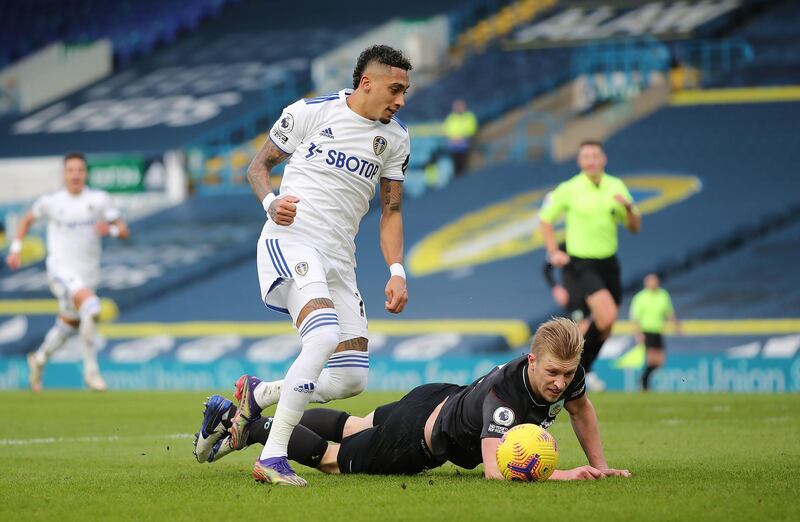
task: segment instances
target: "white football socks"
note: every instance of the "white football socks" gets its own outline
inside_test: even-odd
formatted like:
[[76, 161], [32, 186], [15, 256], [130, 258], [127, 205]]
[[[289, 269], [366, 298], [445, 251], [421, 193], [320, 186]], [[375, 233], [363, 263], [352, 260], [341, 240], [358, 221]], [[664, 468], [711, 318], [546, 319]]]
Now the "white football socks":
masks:
[[315, 392], [310, 402], [325, 403], [332, 400], [348, 398], [359, 394], [367, 387], [369, 368], [369, 357], [368, 352], [350, 350], [334, 353], [330, 358], [326, 367], [320, 375]]
[[[331, 361], [340, 354], [353, 353], [359, 355], [359, 362], [350, 366], [332, 367], [324, 368], [317, 381], [314, 392], [309, 402], [314, 403], [326, 403], [333, 400], [349, 398], [359, 394], [366, 389], [369, 373], [367, 352], [346, 351], [333, 354]], [[254, 391], [254, 397], [260, 408], [265, 409], [279, 402], [283, 380], [265, 382], [258, 383]]]
[[100, 312], [100, 299], [96, 296], [92, 296], [83, 301], [79, 309], [80, 319], [79, 333], [83, 350], [83, 366], [84, 376], [91, 375], [100, 373], [96, 355], [95, 346], [96, 329], [95, 318]]
[[57, 317], [55, 323], [48, 331], [41, 346], [35, 353], [35, 357], [36, 361], [40, 366], [45, 364], [53, 354], [57, 350], [62, 347], [69, 338], [77, 332], [76, 328], [66, 323], [59, 317]]
[[317, 381], [324, 366], [338, 345], [340, 330], [336, 311], [330, 307], [311, 312], [299, 327], [302, 343], [302, 350], [287, 372], [282, 384], [278, 404], [269, 437], [261, 454], [261, 459], [286, 456], [288, 443], [292, 431], [299, 421], [315, 390]]

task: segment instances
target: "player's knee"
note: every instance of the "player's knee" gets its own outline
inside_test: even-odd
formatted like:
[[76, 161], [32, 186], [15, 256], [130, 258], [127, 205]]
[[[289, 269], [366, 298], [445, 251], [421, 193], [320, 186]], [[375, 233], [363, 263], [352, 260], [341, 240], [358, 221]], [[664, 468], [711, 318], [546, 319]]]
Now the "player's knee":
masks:
[[318, 403], [324, 403], [334, 400], [348, 398], [359, 394], [366, 388], [368, 373], [368, 368], [354, 367], [327, 367], [320, 376], [315, 393], [312, 400]]
[[101, 306], [100, 299], [96, 295], [92, 295], [82, 300], [79, 309], [79, 313], [81, 321], [93, 319], [100, 314]]
[[361, 393], [366, 389], [368, 378], [368, 368], [352, 367], [350, 368], [344, 368], [340, 369], [341, 376], [337, 379], [338, 383], [338, 398], [341, 399], [352, 397]]
[[599, 331], [604, 332], [609, 332], [613, 326], [617, 318], [618, 313], [617, 312], [616, 307], [609, 307], [596, 315], [595, 322]]
[[59, 314], [55, 322], [55, 326], [60, 334], [67, 338], [77, 332], [77, 329], [80, 323], [78, 319], [67, 318]]
[[317, 468], [318, 470], [328, 474], [339, 474], [340, 470], [338, 464], [338, 455], [340, 446], [337, 444], [329, 444], [320, 463]]
[[332, 355], [338, 345], [341, 331], [338, 320], [338, 316], [333, 308], [322, 308], [307, 315], [304, 321], [300, 324], [299, 331], [302, 341], [304, 349], [309, 346], [314, 346], [317, 351], [324, 352], [328, 356]]
[[315, 358], [319, 360], [320, 364], [319, 370], [321, 371], [325, 363], [334, 352], [338, 342], [339, 332], [338, 326], [329, 325], [331, 326], [322, 327], [307, 334], [302, 337], [302, 348], [303, 352], [313, 353]]

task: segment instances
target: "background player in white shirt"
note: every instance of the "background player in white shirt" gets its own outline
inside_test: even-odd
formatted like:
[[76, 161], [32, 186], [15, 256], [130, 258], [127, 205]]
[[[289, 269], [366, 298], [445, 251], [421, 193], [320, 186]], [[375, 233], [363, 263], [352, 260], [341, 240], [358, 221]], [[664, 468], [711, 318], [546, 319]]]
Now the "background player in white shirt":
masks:
[[47, 220], [47, 256], [46, 263], [49, 287], [59, 303], [59, 314], [54, 325], [48, 332], [41, 347], [28, 355], [31, 388], [38, 393], [42, 387], [42, 374], [45, 363], [73, 334], [78, 333], [83, 347], [83, 375], [86, 385], [95, 390], [104, 391], [107, 385], [100, 374], [95, 351], [95, 323], [100, 311], [100, 302], [94, 291], [98, 281], [101, 249], [101, 237], [108, 235], [122, 239], [129, 237], [128, 228], [106, 192], [86, 187], [88, 171], [85, 157], [79, 153], [70, 153], [64, 157], [64, 189], [42, 196], [35, 201], [31, 210], [23, 217], [6, 261], [11, 269], [18, 269], [21, 263], [20, 254], [23, 240], [35, 220]]
[[[354, 72], [354, 89], [309, 99], [302, 99], [287, 107], [270, 132], [268, 139], [248, 169], [248, 180], [268, 215], [258, 245], [258, 271], [262, 298], [268, 307], [290, 315], [301, 336], [302, 349], [279, 387], [248, 375], [237, 380], [238, 411], [233, 423], [230, 442], [234, 450], [246, 446], [249, 423], [279, 396], [272, 432], [252, 474], [257, 480], [274, 484], [302, 486], [307, 484], [290, 467], [286, 458], [288, 440], [310, 399], [320, 402], [355, 395], [364, 389], [368, 369], [367, 326], [364, 304], [356, 284], [354, 237], [380, 181], [382, 213], [380, 232], [382, 252], [391, 272], [385, 291], [385, 308], [392, 313], [402, 312], [408, 298], [403, 267], [402, 182], [411, 149], [407, 129], [394, 115], [403, 106], [411, 64], [398, 50], [377, 44], [360, 53]], [[289, 157], [277, 197], [272, 193], [270, 170]]]

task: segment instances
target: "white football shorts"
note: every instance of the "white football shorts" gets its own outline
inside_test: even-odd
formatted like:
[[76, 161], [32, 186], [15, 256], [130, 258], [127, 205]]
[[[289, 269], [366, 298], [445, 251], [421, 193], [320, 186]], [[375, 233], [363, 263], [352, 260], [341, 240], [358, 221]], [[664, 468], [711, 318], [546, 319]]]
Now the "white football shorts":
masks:
[[268, 308], [291, 315], [294, 326], [301, 309], [313, 298], [327, 298], [332, 300], [338, 316], [341, 331], [340, 342], [359, 337], [367, 338], [367, 319], [363, 300], [358, 289], [354, 267], [350, 264], [326, 256], [310, 246], [261, 236], [257, 248], [257, 267], [262, 300]]

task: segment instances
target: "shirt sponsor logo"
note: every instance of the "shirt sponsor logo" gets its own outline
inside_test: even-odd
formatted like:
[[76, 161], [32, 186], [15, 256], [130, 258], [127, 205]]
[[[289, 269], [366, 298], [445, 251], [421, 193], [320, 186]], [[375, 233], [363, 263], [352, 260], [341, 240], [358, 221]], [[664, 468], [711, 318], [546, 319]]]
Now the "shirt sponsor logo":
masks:
[[348, 155], [347, 153], [329, 149], [327, 155], [326, 163], [338, 169], [344, 170], [358, 175], [367, 179], [373, 179], [380, 169], [379, 165], [354, 155]]
[[281, 143], [286, 144], [288, 140], [288, 136], [287, 136], [282, 132], [276, 128], [272, 130], [272, 136], [279, 140]]
[[507, 407], [501, 406], [494, 411], [493, 418], [493, 422], [501, 426], [511, 426], [514, 422], [515, 418], [515, 414], [511, 409]]
[[310, 159], [316, 155], [322, 153], [322, 149], [319, 146], [312, 142], [309, 147], [307, 155], [305, 157], [306, 161]]
[[504, 434], [509, 430], [509, 428], [501, 426], [497, 426], [496, 424], [490, 424], [487, 430], [489, 433], [493, 433]]

